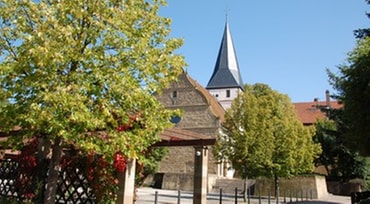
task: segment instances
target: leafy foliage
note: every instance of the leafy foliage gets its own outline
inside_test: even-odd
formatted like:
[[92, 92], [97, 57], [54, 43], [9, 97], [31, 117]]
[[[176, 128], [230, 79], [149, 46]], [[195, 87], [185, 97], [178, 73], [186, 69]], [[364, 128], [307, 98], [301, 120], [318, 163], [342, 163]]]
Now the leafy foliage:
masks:
[[[19, 150], [28, 138], [35, 137], [48, 139], [53, 145], [50, 169], [56, 169], [60, 164], [62, 147], [73, 146], [85, 152], [94, 152], [105, 157], [106, 161], [112, 164], [115, 152], [122, 152], [128, 159], [135, 158], [143, 159], [142, 152], [159, 139], [157, 134], [170, 125], [169, 120], [173, 112], [165, 109], [151, 93], [159, 92], [171, 82], [175, 80], [185, 64], [183, 57], [173, 53], [183, 44], [181, 39], [167, 38], [170, 31], [170, 19], [158, 16], [158, 9], [167, 3], [163, 0], [146, 1], [134, 0], [123, 1], [109, 0], [96, 1], [90, 0], [70, 0], [66, 1], [52, 0], [0, 0], [0, 7], [0, 122], [2, 131], [9, 131], [17, 127], [22, 128], [17, 137], [10, 137], [5, 145]], [[50, 171], [49, 178], [55, 177], [56, 172]]]
[[[82, 152], [77, 151], [69, 155], [62, 158], [61, 167], [61, 171], [69, 175], [69, 182], [72, 183], [78, 181], [79, 178], [85, 176], [88, 182], [88, 185], [91, 189], [93, 194], [95, 198], [98, 203], [109, 203], [116, 198], [115, 192], [118, 190], [118, 183], [116, 175], [119, 171], [114, 165], [106, 161], [105, 156], [95, 154], [92, 152], [88, 154], [82, 154]], [[81, 171], [81, 175], [74, 172], [78, 171], [77, 172]]]
[[334, 181], [341, 181], [346, 182], [351, 179], [358, 178], [365, 178], [367, 165], [366, 164], [365, 158], [359, 155], [358, 152], [353, 150], [348, 147], [348, 140], [345, 136], [345, 134], [348, 130], [343, 119], [343, 110], [329, 110], [330, 120], [324, 120], [316, 122], [316, 133], [314, 137], [314, 141], [321, 144], [322, 150], [321, 156], [317, 158], [315, 162], [317, 166], [323, 165], [328, 173], [327, 179]]
[[[360, 154], [368, 156], [370, 155], [370, 151], [367, 146], [370, 142], [370, 128], [368, 124], [370, 123], [370, 111], [368, 107], [370, 103], [370, 62], [369, 58], [370, 52], [370, 28], [364, 28], [362, 29], [358, 29], [354, 31], [355, 36], [358, 40], [356, 47], [348, 54], [347, 63], [339, 66], [339, 75], [327, 70], [330, 82], [338, 92], [336, 97], [343, 102], [345, 106], [344, 111], [344, 115], [347, 119], [349, 130], [347, 136], [352, 142], [352, 148], [360, 150]], [[365, 0], [367, 4], [370, 4], [370, 0]], [[366, 13], [367, 17], [370, 18], [370, 14]]]
[[366, 190], [370, 190], [370, 157], [365, 157], [365, 166], [366, 164], [365, 173], [365, 188]]
[[339, 66], [339, 74], [336, 75], [328, 70], [329, 79], [334, 88], [338, 91], [337, 97], [344, 105], [343, 114], [349, 129], [346, 135], [352, 143], [351, 145], [354, 149], [358, 149], [364, 155], [369, 155], [370, 153], [368, 146], [370, 143], [370, 126], [368, 125], [370, 122], [370, 109], [368, 108], [370, 103], [370, 38], [367, 37], [358, 41], [357, 45], [352, 52], [349, 53], [348, 58], [348, 63], [343, 65]]
[[[114, 152], [121, 150], [129, 155], [142, 150], [157, 139], [156, 134], [168, 120], [169, 115], [151, 94], [165, 86], [179, 74], [184, 63], [181, 57], [171, 53], [182, 44], [180, 40], [164, 38], [169, 34], [169, 26], [170, 20], [156, 15], [160, 4], [155, 0], [153, 5], [143, 1], [127, 1], [121, 5], [115, 1], [41, 1], [37, 3], [30, 1], [4, 1], [0, 4], [1, 26], [1, 88], [1, 96], [12, 103], [3, 105], [1, 121], [3, 130], [10, 130], [15, 126], [20, 126], [28, 132], [23, 137], [44, 134], [51, 138], [62, 137], [65, 142], [73, 144], [85, 149], [101, 152]], [[137, 128], [130, 132], [117, 132], [116, 128], [122, 123], [127, 123], [130, 115], [140, 113], [137, 119], [145, 124], [145, 128]], [[92, 135], [87, 135], [87, 131], [104, 130], [110, 137], [103, 138]], [[23, 141], [16, 137], [15, 142]]]
[[[354, 31], [354, 33], [355, 37], [359, 39], [363, 39], [367, 37], [370, 37], [370, 29], [368, 28], [361, 28], [363, 29], [358, 29]], [[370, 17], [370, 13], [366, 13], [366, 15], [369, 19]], [[370, 1], [369, 0], [365, 0], [367, 4], [370, 4]]]
[[152, 175], [157, 172], [159, 163], [165, 156], [168, 152], [168, 149], [164, 147], [158, 147], [156, 148], [150, 148], [142, 154], [145, 154], [144, 159], [143, 159], [138, 162], [136, 166], [136, 182], [135, 182], [137, 186], [141, 186], [146, 178], [150, 175]]
[[249, 177], [265, 176], [270, 178], [283, 177], [288, 177], [303, 173], [312, 172], [314, 159], [320, 151], [320, 147], [314, 144], [312, 140], [313, 130], [308, 127], [304, 127], [297, 117], [294, 109], [288, 97], [273, 90], [265, 84], [255, 84], [254, 86], [246, 85], [245, 92], [240, 94], [234, 101], [231, 108], [226, 112], [225, 119], [223, 126], [223, 132], [220, 136], [217, 148], [221, 155], [225, 156], [232, 161], [233, 166], [244, 178]]

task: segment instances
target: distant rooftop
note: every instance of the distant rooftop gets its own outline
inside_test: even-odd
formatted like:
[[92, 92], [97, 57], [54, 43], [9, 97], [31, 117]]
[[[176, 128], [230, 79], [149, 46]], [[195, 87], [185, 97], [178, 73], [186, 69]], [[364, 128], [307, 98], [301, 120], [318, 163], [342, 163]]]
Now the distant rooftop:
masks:
[[314, 99], [314, 100], [310, 102], [306, 102], [292, 103], [295, 107], [296, 112], [301, 122], [305, 125], [312, 125], [320, 119], [325, 119], [327, 116], [325, 110], [332, 109], [338, 109], [342, 108], [343, 105], [341, 104], [337, 101], [330, 101], [330, 97], [328, 92], [326, 92], [326, 101], [319, 101], [318, 99]]

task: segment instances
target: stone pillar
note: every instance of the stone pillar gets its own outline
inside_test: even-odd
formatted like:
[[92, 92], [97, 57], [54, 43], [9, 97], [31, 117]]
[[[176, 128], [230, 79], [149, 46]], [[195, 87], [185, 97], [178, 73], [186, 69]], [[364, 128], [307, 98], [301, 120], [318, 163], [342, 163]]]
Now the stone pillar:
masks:
[[118, 176], [119, 184], [118, 182], [119, 187], [116, 204], [133, 204], [134, 202], [135, 181], [135, 171], [136, 159], [131, 159], [127, 164], [126, 169], [123, 173], [119, 173]]
[[206, 204], [207, 202], [207, 187], [208, 161], [208, 148], [205, 146], [198, 146], [200, 147], [195, 147], [194, 172], [194, 181], [193, 200], [193, 204]]

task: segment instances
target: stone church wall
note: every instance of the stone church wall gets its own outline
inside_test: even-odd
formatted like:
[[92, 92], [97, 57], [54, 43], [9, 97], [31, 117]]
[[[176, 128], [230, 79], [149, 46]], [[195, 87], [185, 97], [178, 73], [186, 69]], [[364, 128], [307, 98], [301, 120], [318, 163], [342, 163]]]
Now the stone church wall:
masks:
[[[189, 80], [187, 74], [180, 75], [178, 82], [172, 84], [170, 88], [163, 90], [162, 94], [157, 96], [158, 100], [167, 108], [172, 109], [179, 109], [183, 111], [183, 114], [180, 121], [175, 127], [215, 137], [218, 132], [221, 123], [219, 118], [215, 116], [211, 110], [210, 103], [200, 90], [197, 89]], [[188, 176], [192, 177], [194, 172], [194, 147], [168, 147], [169, 152], [165, 158], [160, 163], [158, 172], [163, 176], [163, 188], [170, 189], [171, 186], [176, 189], [175, 187], [181, 185], [191, 185], [188, 183], [183, 183], [184, 179], [183, 178]], [[209, 151], [208, 174], [217, 174], [217, 165], [213, 155], [211, 147], [210, 147]]]

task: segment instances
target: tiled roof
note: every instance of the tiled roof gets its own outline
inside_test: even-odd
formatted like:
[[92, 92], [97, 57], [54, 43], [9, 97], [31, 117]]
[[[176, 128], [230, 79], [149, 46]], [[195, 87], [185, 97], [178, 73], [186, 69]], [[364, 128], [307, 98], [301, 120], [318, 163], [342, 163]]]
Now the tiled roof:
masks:
[[202, 93], [202, 94], [206, 99], [210, 105], [210, 108], [212, 112], [216, 117], [220, 118], [221, 123], [222, 122], [224, 121], [224, 117], [225, 111], [222, 106], [217, 100], [214, 96], [212, 96], [208, 90], [207, 90], [196, 81], [192, 78], [186, 73], [185, 74], [189, 81], [194, 87], [195, 88]]
[[203, 146], [212, 145], [216, 143], [216, 139], [217, 138], [206, 135], [187, 130], [182, 129], [178, 128], [170, 128], [172, 129], [167, 129], [159, 135], [161, 140], [152, 146], [198, 146], [196, 145]]
[[[313, 124], [319, 119], [323, 119], [326, 117], [325, 112], [324, 110], [329, 107], [328, 102], [324, 101], [314, 101], [310, 102], [306, 102], [292, 103], [295, 107], [296, 112], [299, 118], [302, 122], [305, 125], [309, 125]], [[330, 101], [329, 104], [330, 104], [330, 108], [334, 109], [338, 109], [342, 107], [342, 105], [337, 101]]]
[[[159, 135], [161, 141], [160, 141], [153, 145], [154, 146], [198, 146], [196, 145], [203, 146], [214, 145], [216, 141], [216, 138], [208, 135], [202, 134], [195, 132], [178, 128], [170, 128], [165, 130], [161, 133]], [[16, 131], [8, 132], [0, 132], [0, 141], [5, 141], [7, 140], [9, 136], [14, 136], [20, 133], [21, 130], [14, 130]], [[19, 151], [13, 151], [9, 149], [5, 151], [8, 154], [12, 153], [13, 154], [19, 154]], [[105, 135], [107, 134], [103, 131], [99, 131], [100, 136], [101, 135]]]

